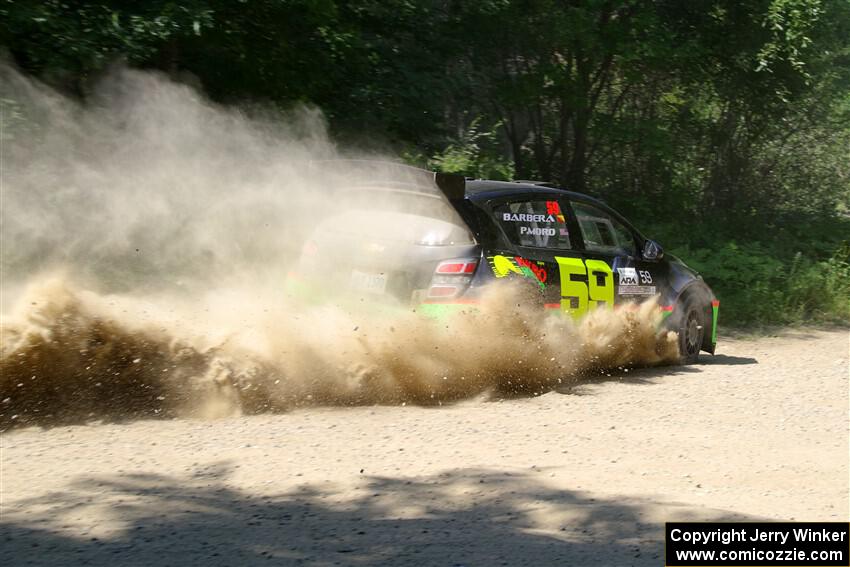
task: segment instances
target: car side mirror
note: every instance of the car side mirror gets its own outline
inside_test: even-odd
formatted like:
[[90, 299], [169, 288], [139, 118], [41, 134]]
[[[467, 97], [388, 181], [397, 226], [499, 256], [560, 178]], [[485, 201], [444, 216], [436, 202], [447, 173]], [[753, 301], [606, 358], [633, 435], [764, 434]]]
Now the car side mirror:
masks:
[[646, 240], [644, 246], [642, 255], [645, 260], [650, 260], [655, 261], [660, 260], [664, 257], [664, 252], [661, 246], [656, 241], [652, 240]]

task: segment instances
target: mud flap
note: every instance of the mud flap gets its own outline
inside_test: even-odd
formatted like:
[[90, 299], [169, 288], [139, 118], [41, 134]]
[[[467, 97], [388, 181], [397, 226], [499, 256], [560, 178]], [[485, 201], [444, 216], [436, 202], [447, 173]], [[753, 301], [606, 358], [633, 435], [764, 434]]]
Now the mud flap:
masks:
[[720, 300], [714, 299], [711, 303], [712, 314], [711, 315], [711, 332], [708, 343], [703, 345], [703, 350], [715, 355], [715, 351], [717, 342], [717, 330]]

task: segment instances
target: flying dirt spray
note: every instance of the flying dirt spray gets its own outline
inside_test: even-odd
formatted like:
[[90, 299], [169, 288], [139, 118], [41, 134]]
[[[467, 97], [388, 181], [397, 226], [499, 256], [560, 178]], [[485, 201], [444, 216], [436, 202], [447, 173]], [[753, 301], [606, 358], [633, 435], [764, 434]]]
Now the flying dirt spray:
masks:
[[339, 157], [319, 112], [303, 108], [288, 114], [252, 114], [213, 105], [192, 89], [156, 74], [119, 70], [104, 80], [84, 105], [75, 103], [6, 67], [0, 67], [2, 114], [2, 256], [2, 348], [0, 362], [0, 427], [188, 415], [215, 416], [285, 410], [313, 404], [442, 403], [488, 392], [537, 394], [591, 370], [676, 359], [675, 336], [658, 332], [658, 309], [650, 302], [634, 310], [595, 311], [577, 325], [567, 318], [547, 316], [529, 298], [530, 286], [495, 286], [478, 307], [436, 322], [398, 304], [328, 302], [311, 306], [286, 294], [283, 284], [290, 264], [298, 258], [306, 234], [331, 213], [335, 204], [327, 176], [307, 163]]

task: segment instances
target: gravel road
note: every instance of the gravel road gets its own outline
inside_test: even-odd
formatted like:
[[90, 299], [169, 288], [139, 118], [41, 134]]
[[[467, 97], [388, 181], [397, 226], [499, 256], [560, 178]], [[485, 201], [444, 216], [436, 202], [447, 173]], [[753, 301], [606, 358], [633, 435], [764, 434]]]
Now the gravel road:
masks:
[[4, 565], [186, 565], [568, 565], [663, 565], [663, 521], [726, 519], [848, 520], [848, 330], [797, 330], [766, 338], [722, 340], [718, 354], [693, 366], [632, 370], [539, 396], [489, 401], [478, 399], [444, 407], [367, 407], [308, 409], [287, 413], [206, 421], [176, 420], [17, 430], [2, 434], [2, 520], [0, 530]]

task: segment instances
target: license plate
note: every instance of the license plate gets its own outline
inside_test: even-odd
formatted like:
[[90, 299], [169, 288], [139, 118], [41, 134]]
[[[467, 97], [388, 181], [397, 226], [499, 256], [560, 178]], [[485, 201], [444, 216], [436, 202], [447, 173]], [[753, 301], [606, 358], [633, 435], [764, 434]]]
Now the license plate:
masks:
[[385, 292], [387, 280], [386, 274], [362, 272], [354, 269], [351, 274], [350, 283], [353, 288], [362, 291], [381, 294]]

